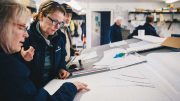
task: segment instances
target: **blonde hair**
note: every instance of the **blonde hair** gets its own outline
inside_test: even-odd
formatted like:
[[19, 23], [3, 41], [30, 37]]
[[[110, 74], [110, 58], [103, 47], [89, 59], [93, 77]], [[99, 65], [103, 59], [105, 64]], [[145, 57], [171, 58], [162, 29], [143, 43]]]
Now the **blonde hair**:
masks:
[[14, 53], [12, 52], [14, 51], [10, 48], [12, 48], [11, 41], [14, 41], [12, 40], [11, 40], [13, 36], [13, 27], [12, 23], [16, 22], [20, 22], [29, 20], [30, 18], [30, 13], [28, 9], [22, 5], [18, 3], [14, 0], [10, 1], [10, 0], [5, 1], [5, 0], [1, 1], [0, 2], [0, 45], [3, 50], [8, 54]]

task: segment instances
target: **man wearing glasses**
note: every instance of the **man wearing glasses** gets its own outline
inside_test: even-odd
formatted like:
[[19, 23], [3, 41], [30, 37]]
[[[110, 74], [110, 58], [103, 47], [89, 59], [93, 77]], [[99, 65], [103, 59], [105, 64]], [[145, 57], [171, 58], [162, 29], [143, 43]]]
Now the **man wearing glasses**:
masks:
[[28, 29], [29, 37], [25, 42], [25, 46], [30, 46], [34, 47], [35, 51], [34, 53], [33, 60], [27, 63], [31, 71], [31, 78], [34, 82], [37, 87], [40, 88], [42, 87], [55, 77], [57, 77], [61, 79], [66, 79], [70, 74], [66, 69], [66, 65], [65, 58], [66, 54], [65, 45], [64, 39], [58, 35], [62, 33], [61, 32], [57, 30], [64, 26], [63, 20], [64, 22], [65, 11], [63, 7], [58, 3], [53, 1], [49, 1], [42, 4], [40, 6], [38, 14], [35, 16], [34, 21], [31, 25], [29, 31]]

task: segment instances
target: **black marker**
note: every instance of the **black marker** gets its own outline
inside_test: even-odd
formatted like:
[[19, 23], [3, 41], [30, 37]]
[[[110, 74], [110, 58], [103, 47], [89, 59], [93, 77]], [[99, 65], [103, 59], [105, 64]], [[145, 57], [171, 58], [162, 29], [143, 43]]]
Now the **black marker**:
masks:
[[81, 60], [78, 60], [80, 67], [81, 68], [82, 67], [82, 63]]

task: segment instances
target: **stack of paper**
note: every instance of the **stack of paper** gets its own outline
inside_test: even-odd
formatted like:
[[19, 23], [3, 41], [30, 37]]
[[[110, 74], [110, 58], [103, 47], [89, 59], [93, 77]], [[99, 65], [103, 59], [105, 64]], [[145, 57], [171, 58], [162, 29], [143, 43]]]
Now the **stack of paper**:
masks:
[[144, 35], [146, 36], [132, 36], [135, 38], [143, 40], [149, 42], [161, 44], [164, 40], [165, 41], [166, 38], [162, 38], [154, 36], [148, 35]]
[[146, 61], [144, 57], [140, 56], [133, 55], [129, 55], [121, 58], [115, 58], [109, 59], [105, 58], [107, 59], [104, 58], [98, 62], [97, 62], [93, 65], [100, 66], [106, 66], [110, 68], [108, 69], [118, 69], [119, 68], [128, 66], [143, 62], [145, 62]]
[[130, 55], [125, 55], [122, 57], [115, 58], [114, 56], [119, 53], [125, 52], [126, 54], [126, 50], [122, 49], [112, 49], [104, 52], [104, 56], [100, 61], [93, 64], [93, 65], [98, 66], [105, 66], [110, 68], [108, 69], [117, 69], [119, 68], [128, 66], [139, 63], [144, 62], [146, 61], [144, 57], [139, 55], [135, 55], [129, 54]]

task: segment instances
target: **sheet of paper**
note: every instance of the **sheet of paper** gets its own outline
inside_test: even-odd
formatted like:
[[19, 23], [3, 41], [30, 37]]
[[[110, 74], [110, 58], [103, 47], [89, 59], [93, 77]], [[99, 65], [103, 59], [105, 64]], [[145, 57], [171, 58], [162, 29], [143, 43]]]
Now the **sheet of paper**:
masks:
[[120, 51], [120, 52], [124, 52], [126, 50], [120, 49], [122, 50], [118, 49], [120, 50], [116, 49], [113, 49], [115, 50], [109, 50], [104, 52], [104, 57], [99, 61], [93, 64], [93, 65], [98, 66], [107, 66], [111, 69], [116, 69], [127, 66], [132, 65], [138, 63], [140, 63], [146, 61], [144, 57], [140, 56], [132, 55], [130, 54], [126, 56], [125, 54], [123, 57], [114, 58], [115, 55]]
[[126, 82], [128, 82], [135, 85], [140, 86], [144, 86], [148, 87], [155, 88], [155, 86], [151, 81], [148, 76], [147, 77], [143, 69], [142, 68], [143, 65], [139, 64], [140, 65], [134, 66], [137, 68], [128, 67], [130, 68], [123, 68], [122, 70], [117, 72], [112, 72], [114, 73], [109, 76], [113, 78], [111, 79], [115, 79], [120, 80]]
[[118, 53], [126, 53], [126, 50], [125, 50], [121, 48], [115, 48], [108, 50], [104, 51], [104, 55], [102, 59], [98, 62], [97, 62], [92, 65], [103, 65], [107, 66], [111, 64], [114, 60], [113, 60], [115, 55]]
[[139, 39], [150, 42], [154, 43], [158, 43], [161, 44], [164, 40], [165, 42], [166, 38], [162, 38], [154, 36], [148, 35], [144, 35], [146, 36], [132, 36], [135, 38]]
[[118, 58], [114, 59], [114, 60], [110, 65], [110, 69], [116, 69], [127, 66], [132, 65], [143, 62], [147, 61], [146, 60], [143, 56], [129, 55], [127, 56], [126, 56], [122, 58]]
[[[79, 77], [65, 80], [52, 80], [49, 84], [44, 87], [51, 95], [65, 82], [71, 82], [78, 81], [83, 82], [88, 84], [88, 88], [90, 88], [90, 91], [84, 91], [80, 92], [75, 96], [74, 101], [96, 101], [98, 98], [98, 101], [124, 101], [151, 101], [171, 101], [173, 100], [172, 99], [157, 88], [154, 84], [151, 79], [151, 78], [152, 77], [147, 74], [152, 72], [149, 71], [148, 73], [143, 64], [138, 65], [127, 68], [120, 69], [106, 72]], [[174, 100], [173, 101], [177, 101], [179, 100]]]
[[51, 95], [54, 94], [57, 89], [65, 82], [69, 82], [80, 81], [88, 84], [89, 86], [89, 88], [100, 87], [121, 87], [119, 86], [125, 87], [134, 86], [143, 87], [144, 89], [143, 85], [148, 85], [151, 87], [146, 87], [149, 88], [154, 88], [149, 85], [153, 85], [150, 80], [149, 77], [145, 76], [146, 74], [141, 69], [143, 68], [143, 64], [142, 66], [141, 64], [134, 67], [127, 68], [115, 70], [104, 72], [96, 74], [89, 75], [75, 78], [67, 79], [68, 80], [63, 80], [55, 79], [51, 81], [44, 87]]
[[180, 74], [180, 61], [179, 63], [180, 57], [180, 52], [170, 52], [166, 53], [152, 53], [147, 55], [147, 58], [148, 64], [152, 66], [153, 70], [157, 71], [162, 77], [163, 78], [171, 85], [172, 88], [173, 86], [174, 91], [180, 94], [180, 78], [179, 80]]
[[123, 40], [123, 41], [116, 42], [112, 43], [109, 44], [110, 47], [118, 47], [116, 46], [126, 45], [127, 43], [127, 42]]
[[152, 44], [152, 43], [145, 41], [140, 41], [138, 42], [129, 44], [129, 47], [132, 47], [130, 48], [135, 47], [144, 46], [145, 45]]
[[136, 43], [130, 44], [129, 43], [129, 48], [125, 49], [128, 51], [126, 52], [135, 52], [148, 50], [161, 47], [161, 45], [159, 44], [151, 43], [143, 41], [141, 41]]

